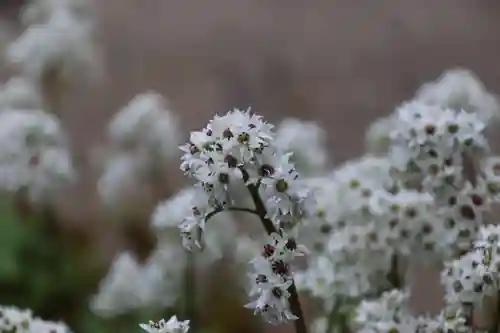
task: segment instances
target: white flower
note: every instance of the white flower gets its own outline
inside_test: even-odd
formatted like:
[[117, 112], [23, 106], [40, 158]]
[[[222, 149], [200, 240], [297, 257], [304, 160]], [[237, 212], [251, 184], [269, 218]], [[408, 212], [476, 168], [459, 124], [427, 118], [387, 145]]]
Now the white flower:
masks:
[[486, 124], [490, 119], [494, 120], [500, 118], [500, 105], [497, 97], [489, 93], [481, 82], [474, 73], [466, 69], [460, 68], [445, 71], [435, 82], [425, 83], [418, 91], [415, 97], [417, 101], [430, 105], [436, 105], [445, 108], [451, 108], [457, 110], [464, 110], [470, 113], [476, 113]]
[[105, 205], [112, 208], [120, 208], [123, 204], [127, 204], [126, 200], [136, 193], [137, 189], [137, 183], [140, 175], [146, 167], [143, 160], [134, 155], [124, 153], [122, 154], [112, 154], [108, 157], [106, 157], [104, 171], [98, 180], [97, 186], [97, 190], [100, 198]]
[[46, 196], [51, 196], [58, 189], [67, 184], [74, 179], [74, 172], [71, 161], [68, 144], [57, 118], [38, 110], [25, 111], [21, 110], [7, 110], [0, 113], [0, 186], [3, 190], [10, 191], [26, 190], [33, 201], [50, 199]]
[[187, 333], [189, 329], [189, 320], [179, 321], [174, 314], [167, 322], [163, 319], [157, 322], [150, 321], [148, 324], [138, 324], [141, 328], [149, 333]]
[[45, 321], [39, 318], [33, 317], [31, 310], [24, 310], [9, 306], [0, 306], [0, 332], [32, 333], [71, 333], [70, 329], [62, 322], [57, 322]]
[[124, 252], [115, 259], [107, 276], [101, 283], [99, 288], [99, 292], [93, 299], [91, 305], [92, 311], [101, 316], [112, 316], [117, 314], [124, 313], [136, 307], [141, 304], [141, 300], [137, 285], [144, 283], [141, 280], [141, 271], [138, 263], [134, 256], [128, 252]]
[[159, 163], [162, 165], [177, 154], [177, 147], [179, 138], [178, 127], [178, 121], [169, 109], [167, 103], [160, 94], [153, 92], [148, 92], [138, 95], [131, 100], [127, 106], [114, 116], [109, 125], [109, 136], [112, 143], [121, 149], [125, 150], [134, 151], [140, 149], [147, 152], [143, 157], [148, 159], [150, 164]]
[[488, 267], [489, 263], [485, 261], [485, 256], [489, 255], [487, 250], [479, 248], [468, 253], [458, 259], [448, 263], [442, 273], [442, 280], [446, 290], [446, 294], [445, 298], [448, 304], [452, 305], [456, 304], [460, 305], [465, 304], [477, 305], [481, 302], [484, 296], [493, 294], [498, 289], [498, 282], [496, 277], [497, 273]]
[[315, 122], [305, 122], [297, 119], [289, 118], [282, 121], [277, 128], [275, 145], [281, 151], [286, 153], [290, 152], [294, 153], [291, 158], [299, 172], [304, 176], [316, 175], [322, 173], [325, 169], [328, 158], [326, 147], [326, 133]]
[[57, 70], [66, 80], [75, 75], [86, 75], [95, 73], [95, 49], [92, 28], [87, 24], [83, 24], [68, 10], [55, 10], [43, 24], [32, 25], [27, 28], [19, 38], [10, 45], [7, 50], [7, 60], [11, 63], [18, 66], [23, 74], [37, 80], [41, 79], [48, 71]]
[[46, 321], [36, 318], [31, 321], [30, 326], [30, 333], [70, 333], [70, 329], [63, 323], [59, 322], [52, 322]]
[[32, 312], [29, 310], [22, 310], [15, 307], [10, 307], [0, 306], [0, 332], [8, 332], [13, 330], [20, 333], [26, 333], [30, 332], [30, 325], [32, 321]]
[[26, 26], [38, 24], [42, 24], [48, 21], [53, 14], [58, 11], [70, 11], [80, 22], [89, 24], [93, 23], [93, 14], [88, 0], [30, 0], [26, 6], [22, 10], [20, 19], [23, 25]]
[[370, 125], [365, 136], [365, 145], [368, 151], [374, 153], [386, 153], [390, 145], [390, 134], [393, 128], [395, 121], [393, 115], [377, 119], [372, 123]]
[[4, 84], [0, 93], [0, 109], [19, 109], [23, 110], [38, 109], [43, 105], [43, 101], [37, 86], [31, 79], [20, 76], [13, 76]]

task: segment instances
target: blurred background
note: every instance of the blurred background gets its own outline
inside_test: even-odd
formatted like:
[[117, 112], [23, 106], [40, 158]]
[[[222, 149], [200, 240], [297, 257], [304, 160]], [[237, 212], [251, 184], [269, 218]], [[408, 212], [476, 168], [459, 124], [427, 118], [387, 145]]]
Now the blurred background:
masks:
[[[106, 127], [110, 117], [138, 93], [153, 89], [166, 96], [180, 117], [184, 133], [204, 125], [213, 114], [233, 107], [252, 108], [272, 122], [291, 117], [316, 121], [327, 131], [331, 157], [336, 164], [362, 153], [366, 126], [377, 118], [390, 113], [396, 104], [411, 97], [420, 85], [436, 78], [446, 69], [461, 66], [469, 68], [479, 76], [489, 90], [500, 94], [500, 2], [493, 0], [376, 0], [182, 0], [91, 0], [98, 18], [100, 40], [104, 48], [105, 69], [102, 83], [78, 86], [65, 100], [62, 121], [70, 133], [82, 177], [77, 185], [62, 196], [55, 212], [34, 212], [21, 204], [4, 204], [2, 210], [0, 240], [0, 303], [32, 308], [41, 317], [65, 320], [76, 332], [136, 332], [138, 320], [150, 320], [151, 312], [133, 314], [109, 320], [98, 319], [88, 311], [88, 302], [118, 251], [128, 248], [144, 258], [154, 245], [154, 238], [149, 231], [149, 215], [159, 197], [173, 194], [184, 182], [177, 165], [173, 165], [161, 194], [142, 193], [137, 196], [137, 213], [132, 223], [118, 223], [102, 208], [96, 195], [97, 171], [87, 162], [89, 151], [105, 142]], [[229, 300], [221, 307], [211, 300], [221, 296], [217, 290], [231, 278], [222, 273], [199, 283], [201, 287], [215, 291], [203, 301], [202, 326], [218, 332], [260, 332], [251, 313], [239, 306], [241, 300]], [[22, 30], [16, 18], [23, 0], [2, 0], [0, 4], [0, 45], [15, 38]], [[428, 288], [417, 301], [417, 307], [440, 307], [438, 299]], [[420, 283], [427, 285], [432, 277], [423, 277]], [[289, 328], [265, 328], [270, 331], [281, 331]], [[2, 72], [3, 80], [8, 76], [5, 68]]]

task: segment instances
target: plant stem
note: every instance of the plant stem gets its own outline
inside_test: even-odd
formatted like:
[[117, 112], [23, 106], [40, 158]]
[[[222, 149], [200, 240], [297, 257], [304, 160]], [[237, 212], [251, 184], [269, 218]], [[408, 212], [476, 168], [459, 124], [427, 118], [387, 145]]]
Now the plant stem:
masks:
[[185, 273], [184, 280], [184, 313], [185, 319], [190, 319], [190, 330], [192, 333], [196, 333], [198, 321], [197, 320], [197, 299], [196, 276], [196, 260], [195, 253], [191, 252], [187, 252], [186, 265], [184, 272]]
[[474, 312], [473, 304], [471, 303], [464, 303], [462, 304], [465, 314], [465, 321], [464, 325], [470, 328], [474, 327], [473, 326], [473, 310]]
[[496, 295], [496, 308], [493, 310], [495, 311], [494, 315], [493, 322], [492, 326], [490, 330], [491, 333], [498, 333], [500, 330], [500, 293], [499, 291]]
[[398, 289], [402, 287], [402, 283], [399, 272], [399, 263], [397, 254], [393, 253], [391, 257], [391, 267], [389, 272], [387, 276], [387, 278], [391, 284], [393, 288]]
[[[263, 202], [262, 201], [258, 192], [258, 186], [254, 184], [248, 184], [247, 187], [255, 205], [255, 209], [265, 229], [268, 234], [276, 233], [277, 231], [273, 223], [267, 216], [267, 211]], [[292, 312], [298, 319], [294, 321], [294, 324], [296, 333], [307, 333], [307, 329], [297, 290], [294, 282], [292, 279], [292, 284], [289, 288], [290, 296], [289, 300], [290, 304], [290, 308]]]
[[[255, 205], [255, 209], [233, 207], [225, 208], [218, 208], [206, 215], [205, 220], [206, 222], [215, 215], [223, 211], [239, 211], [246, 212], [257, 215], [261, 221], [268, 235], [277, 232], [273, 222], [267, 217], [267, 210], [258, 192], [259, 186], [255, 184], [248, 184], [247, 188]], [[294, 323], [296, 333], [307, 333], [307, 328], [304, 317], [295, 283], [292, 278], [292, 284], [287, 291], [291, 294], [289, 300], [291, 312], [298, 318]], [[249, 178], [248, 173], [243, 169], [241, 169], [243, 176], [243, 180], [246, 184]]]

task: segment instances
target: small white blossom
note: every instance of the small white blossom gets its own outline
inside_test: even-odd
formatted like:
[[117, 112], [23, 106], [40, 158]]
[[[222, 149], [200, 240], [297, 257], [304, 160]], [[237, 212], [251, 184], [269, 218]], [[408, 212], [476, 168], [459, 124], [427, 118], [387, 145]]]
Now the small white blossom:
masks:
[[31, 79], [20, 76], [13, 76], [3, 86], [0, 92], [0, 109], [8, 109], [35, 110], [43, 106], [43, 101], [37, 86]]
[[38, 110], [7, 110], [0, 113], [0, 187], [4, 190], [13, 192], [18, 191], [26, 191], [33, 201], [48, 200], [47, 195], [52, 195], [58, 189], [72, 181], [75, 177], [68, 145], [65, 135], [57, 118]]
[[417, 101], [430, 105], [435, 105], [444, 108], [451, 108], [459, 111], [464, 110], [467, 112], [476, 114], [485, 122], [492, 120], [498, 120], [500, 116], [500, 105], [498, 97], [488, 92], [482, 83], [475, 74], [468, 70], [461, 68], [455, 68], [445, 72], [434, 82], [430, 82], [423, 85], [418, 91], [415, 97]]
[[276, 140], [275, 144], [278, 149], [284, 152], [291, 152], [293, 153], [291, 158], [299, 172], [304, 176], [310, 176], [319, 174], [324, 172], [328, 160], [326, 146], [326, 132], [314, 122], [306, 122], [291, 118], [287, 118], [280, 123], [276, 132]]
[[112, 143], [120, 149], [127, 151], [131, 151], [142, 150], [149, 153], [142, 157], [150, 160], [150, 164], [159, 163], [163, 164], [171, 158], [177, 155], [177, 149], [179, 137], [178, 128], [178, 122], [176, 118], [168, 108], [167, 103], [160, 94], [153, 92], [147, 92], [136, 96], [131, 100], [127, 106], [114, 116], [109, 125], [109, 137]]
[[189, 329], [189, 320], [179, 321], [174, 314], [167, 322], [163, 319], [157, 322], [150, 321], [149, 323], [145, 324], [138, 325], [144, 330], [149, 333], [187, 333]]
[[46, 321], [33, 316], [31, 310], [24, 310], [11, 306], [0, 306], [0, 332], [32, 333], [71, 333], [70, 329], [62, 322], [56, 322]]

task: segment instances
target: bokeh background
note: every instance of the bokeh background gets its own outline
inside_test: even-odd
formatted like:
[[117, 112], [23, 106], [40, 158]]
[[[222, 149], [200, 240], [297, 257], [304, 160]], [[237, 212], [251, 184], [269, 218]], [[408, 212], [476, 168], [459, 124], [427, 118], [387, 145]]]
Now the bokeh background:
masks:
[[[167, 183], [161, 191], [137, 193], [136, 214], [127, 221], [118, 221], [102, 207], [96, 195], [97, 171], [89, 161], [94, 150], [105, 142], [106, 125], [112, 115], [138, 93], [153, 89], [165, 95], [178, 114], [187, 137], [188, 130], [200, 127], [215, 113], [234, 107], [251, 107], [273, 122], [289, 116], [316, 121], [326, 129], [333, 163], [339, 163], [363, 152], [365, 126], [375, 119], [391, 112], [395, 105], [411, 96], [422, 83], [436, 78], [446, 69], [461, 66], [473, 70], [491, 91], [500, 93], [500, 2], [492, 0], [210, 0], [91, 0], [98, 18], [100, 40], [103, 46], [105, 66], [102, 82], [78, 86], [65, 100], [62, 121], [70, 132], [77, 160], [82, 176], [78, 184], [62, 196], [56, 212], [35, 212], [20, 204], [2, 206], [0, 241], [0, 302], [33, 308], [40, 316], [63, 319], [78, 333], [137, 332], [137, 318], [144, 319], [145, 314], [134, 314], [110, 320], [99, 320], [88, 311], [88, 299], [95, 291], [115, 254], [122, 249], [131, 249], [144, 257], [154, 244], [154, 237], [148, 231], [148, 216], [158, 197], [174, 193], [184, 182], [176, 164], [168, 172]], [[225, 302], [214, 302], [225, 291], [216, 289], [230, 282], [230, 278], [221, 273], [210, 279], [199, 281], [200, 287], [215, 291], [200, 303], [202, 325], [218, 332], [260, 332], [249, 312], [238, 308], [230, 298]], [[23, 0], [2, 0], [0, 4], [0, 46], [17, 36], [21, 28], [15, 18]], [[416, 295], [415, 307], [421, 310], [440, 308], [439, 293], [434, 292], [436, 276], [422, 272], [417, 280], [420, 290]], [[7, 78], [8, 70], [2, 69], [2, 79]], [[286, 328], [265, 328], [273, 332]]]

